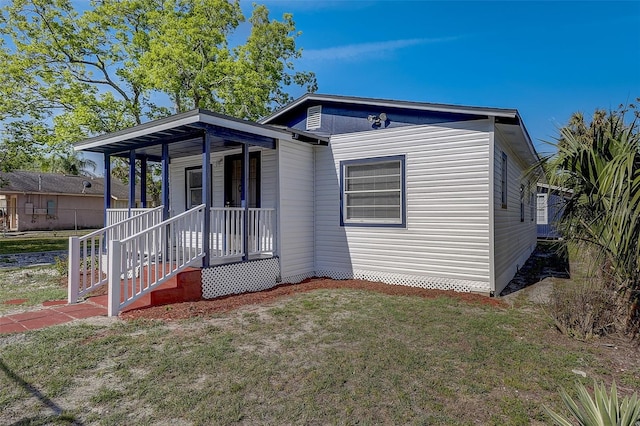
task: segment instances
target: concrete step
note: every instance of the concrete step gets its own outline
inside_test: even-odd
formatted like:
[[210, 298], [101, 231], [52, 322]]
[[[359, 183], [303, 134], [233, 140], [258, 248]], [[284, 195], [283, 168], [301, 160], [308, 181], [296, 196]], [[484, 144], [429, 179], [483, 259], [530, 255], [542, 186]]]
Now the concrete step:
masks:
[[[141, 297], [130, 305], [123, 309], [122, 312], [162, 305], [200, 300], [202, 296], [201, 270], [196, 268], [188, 268], [168, 280], [157, 288]], [[108, 307], [108, 295], [89, 297], [90, 301], [99, 305]], [[124, 283], [121, 283], [121, 294], [123, 294], [124, 288]]]

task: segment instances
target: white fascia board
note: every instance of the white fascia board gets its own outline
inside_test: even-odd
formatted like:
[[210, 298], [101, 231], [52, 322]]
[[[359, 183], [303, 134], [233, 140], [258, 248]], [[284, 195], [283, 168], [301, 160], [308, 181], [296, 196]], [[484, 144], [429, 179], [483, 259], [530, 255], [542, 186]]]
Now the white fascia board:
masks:
[[535, 148], [526, 128], [523, 123], [523, 121], [518, 113], [517, 115], [519, 126], [523, 134], [526, 141], [527, 141], [528, 147], [533, 157], [540, 161], [540, 158]]

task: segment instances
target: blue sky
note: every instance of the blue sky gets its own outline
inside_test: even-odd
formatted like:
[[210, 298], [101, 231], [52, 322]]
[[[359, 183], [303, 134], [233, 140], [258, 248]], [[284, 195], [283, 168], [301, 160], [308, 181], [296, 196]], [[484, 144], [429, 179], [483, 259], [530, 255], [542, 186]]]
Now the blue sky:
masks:
[[[304, 49], [303, 58], [296, 64], [299, 69], [317, 73], [320, 93], [478, 106], [515, 108], [519, 110], [539, 152], [547, 152], [552, 148], [540, 141], [552, 141], [559, 126], [563, 125], [574, 111], [581, 111], [589, 117], [595, 108], [615, 108], [640, 96], [640, 1], [614, 2], [519, 2], [335, 1], [270, 0], [264, 2], [274, 18], [280, 18], [283, 12], [292, 12], [298, 29], [303, 32], [296, 42]], [[242, 0], [243, 11], [249, 17], [252, 2]], [[292, 94], [301, 96], [302, 92], [293, 90]]]

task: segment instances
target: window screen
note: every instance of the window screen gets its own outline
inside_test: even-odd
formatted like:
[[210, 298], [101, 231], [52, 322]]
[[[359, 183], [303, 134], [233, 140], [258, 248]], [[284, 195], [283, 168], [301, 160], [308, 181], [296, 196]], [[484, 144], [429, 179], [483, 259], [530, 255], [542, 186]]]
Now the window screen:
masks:
[[403, 224], [404, 220], [404, 157], [385, 158], [351, 161], [345, 161], [342, 166], [343, 188], [343, 213], [342, 220], [344, 224]]

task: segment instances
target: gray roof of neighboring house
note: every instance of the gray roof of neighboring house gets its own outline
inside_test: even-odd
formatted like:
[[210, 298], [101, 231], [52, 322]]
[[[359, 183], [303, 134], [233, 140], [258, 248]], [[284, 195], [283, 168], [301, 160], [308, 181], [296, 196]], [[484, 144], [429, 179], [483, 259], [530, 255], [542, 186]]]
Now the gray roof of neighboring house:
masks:
[[[15, 193], [73, 195], [98, 196], [102, 197], [104, 194], [104, 178], [100, 177], [77, 176], [54, 173], [49, 173], [25, 171], [0, 172], [0, 194], [7, 193]], [[111, 191], [113, 199], [128, 199], [129, 187], [117, 179], [112, 177], [111, 180]], [[136, 187], [137, 198], [140, 199], [140, 188], [138, 184]]]

